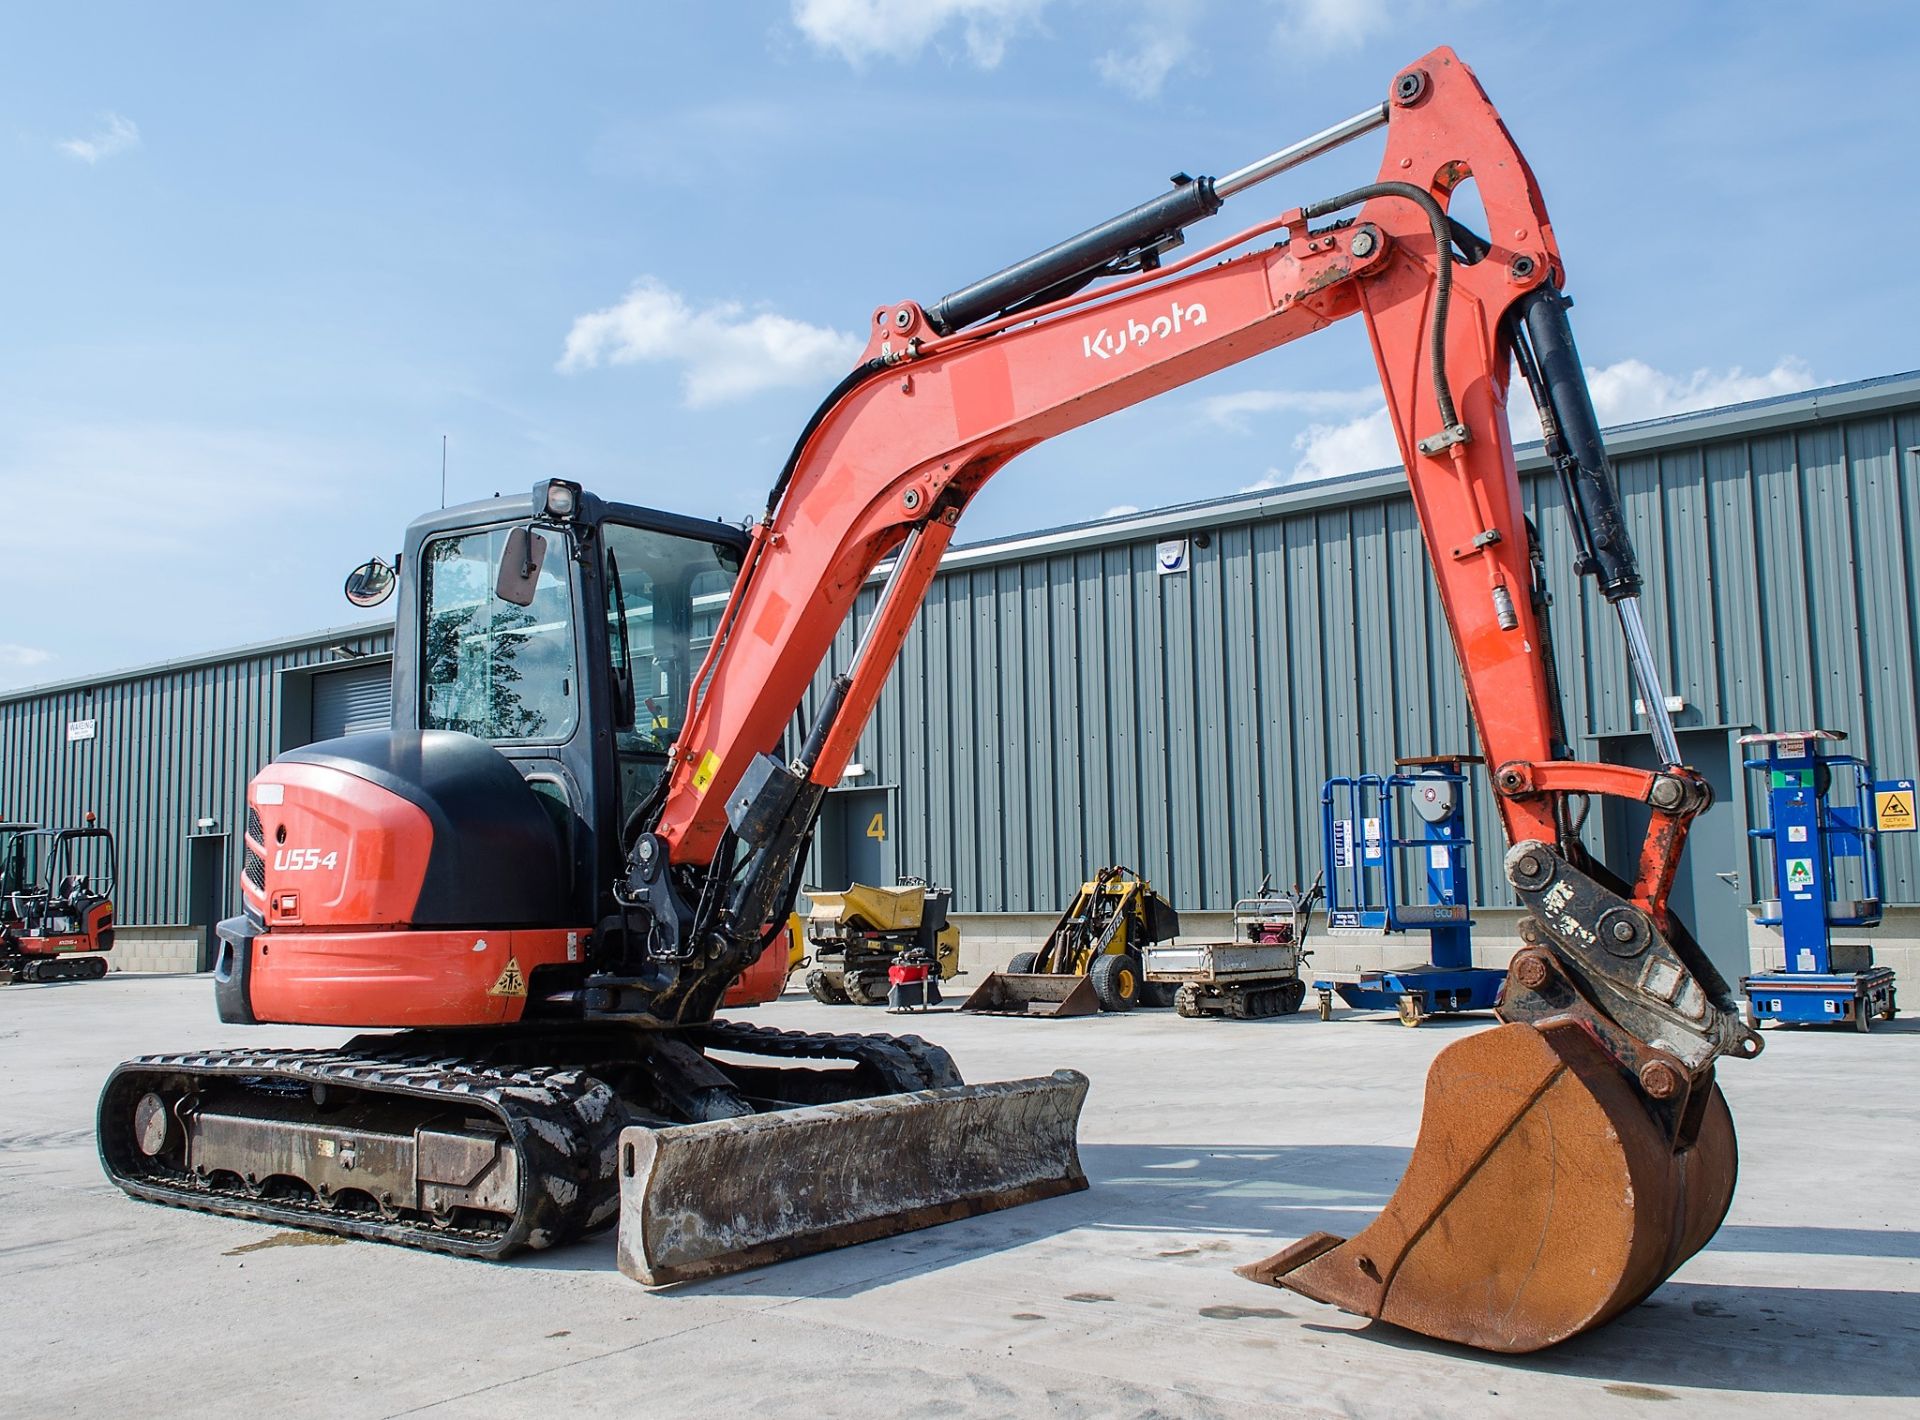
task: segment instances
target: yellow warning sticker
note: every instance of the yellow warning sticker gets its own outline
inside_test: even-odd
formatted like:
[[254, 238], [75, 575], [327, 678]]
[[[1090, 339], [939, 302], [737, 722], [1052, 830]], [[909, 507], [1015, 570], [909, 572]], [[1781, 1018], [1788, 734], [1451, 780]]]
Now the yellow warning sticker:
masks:
[[704, 794], [716, 775], [721, 763], [720, 757], [714, 752], [710, 750], [703, 754], [692, 776], [692, 786], [697, 793]]
[[510, 997], [524, 997], [527, 993], [526, 982], [515, 957], [511, 955], [495, 982], [489, 989], [488, 994], [493, 996]]
[[1877, 826], [1881, 832], [1913, 832], [1916, 828], [1915, 791], [1911, 785], [1878, 790], [1875, 795], [1875, 810]]

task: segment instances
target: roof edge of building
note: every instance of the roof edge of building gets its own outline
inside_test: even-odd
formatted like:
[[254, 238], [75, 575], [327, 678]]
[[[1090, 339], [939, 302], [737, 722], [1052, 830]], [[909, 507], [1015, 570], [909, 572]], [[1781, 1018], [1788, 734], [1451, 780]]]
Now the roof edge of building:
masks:
[[[1191, 530], [1258, 521], [1279, 512], [1295, 513], [1328, 506], [1349, 505], [1406, 492], [1406, 471], [1396, 466], [1256, 490], [959, 545], [942, 557], [941, 569], [996, 563], [1042, 553], [1072, 550], [1092, 544], [1178, 534]], [[1733, 438], [1759, 431], [1777, 431], [1830, 419], [1854, 417], [1920, 400], [1920, 369], [1605, 428], [1604, 432], [1611, 457], [1629, 457], [1666, 444]], [[1516, 446], [1516, 463], [1521, 473], [1541, 472], [1550, 466], [1540, 441]]]
[[0, 704], [115, 684], [178, 671], [196, 669], [254, 657], [276, 654], [336, 642], [358, 640], [392, 631], [394, 623], [390, 618], [327, 628], [303, 634], [183, 656], [87, 676], [80, 676], [0, 691]]
[[[1277, 513], [1353, 504], [1405, 492], [1406, 472], [1395, 467], [1230, 495], [991, 539], [950, 549], [941, 559], [940, 569], [993, 564], [1033, 555], [1255, 521]], [[1920, 400], [1920, 370], [1913, 370], [1611, 427], [1604, 430], [1610, 455], [1625, 457], [1676, 441], [1696, 442], [1737, 437], [1759, 431], [1778, 431], [1827, 419], [1850, 418]], [[86, 676], [0, 691], [0, 704], [367, 636], [392, 631], [392, 620], [375, 620]], [[1516, 462], [1522, 473], [1544, 470], [1549, 464], [1539, 441], [1516, 447]], [[885, 576], [890, 561], [872, 575]]]

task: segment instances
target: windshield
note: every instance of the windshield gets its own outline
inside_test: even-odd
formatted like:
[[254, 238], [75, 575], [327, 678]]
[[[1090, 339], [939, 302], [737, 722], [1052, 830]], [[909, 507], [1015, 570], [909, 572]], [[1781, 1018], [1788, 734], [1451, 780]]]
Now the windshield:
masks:
[[14, 830], [0, 830], [0, 907], [4, 907], [4, 899], [13, 894], [34, 891], [38, 886], [40, 836], [30, 831]]
[[488, 740], [564, 740], [576, 723], [578, 698], [569, 580], [570, 561], [565, 539], [538, 528], [531, 535], [547, 547], [531, 604], [523, 608], [496, 597], [494, 588], [509, 529], [498, 528], [435, 539], [424, 548], [424, 626], [422, 664], [422, 728], [457, 730]]
[[630, 727], [615, 732], [623, 795], [628, 813], [652, 786], [684, 719], [692, 675], [698, 670], [739, 568], [735, 550], [708, 542], [610, 522], [602, 527], [608, 586], [608, 643], [615, 696], [622, 696], [622, 685], [630, 687], [631, 701], [616, 705], [617, 719], [631, 705]]

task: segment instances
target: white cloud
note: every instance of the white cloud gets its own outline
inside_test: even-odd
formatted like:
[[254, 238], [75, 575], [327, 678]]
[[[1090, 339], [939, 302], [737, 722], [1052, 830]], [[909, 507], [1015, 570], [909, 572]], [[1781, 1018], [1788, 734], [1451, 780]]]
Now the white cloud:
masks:
[[1329, 415], [1365, 411], [1381, 403], [1377, 388], [1356, 390], [1251, 390], [1207, 397], [1200, 402], [1200, 413], [1209, 422], [1241, 433], [1250, 427], [1249, 416], [1277, 412]]
[[1275, 39], [1284, 51], [1320, 54], [1355, 48], [1389, 28], [1388, 0], [1281, 0], [1282, 17], [1276, 26]]
[[137, 124], [116, 113], [109, 112], [101, 116], [101, 128], [89, 136], [60, 141], [56, 146], [61, 152], [91, 165], [139, 146], [141, 140]]
[[1141, 511], [1137, 505], [1122, 503], [1108, 508], [1100, 515], [1102, 519], [1109, 519], [1133, 514]]
[[611, 364], [658, 362], [682, 365], [684, 402], [695, 409], [737, 400], [773, 388], [810, 385], [850, 367], [864, 346], [859, 336], [765, 312], [749, 315], [739, 303], [723, 302], [695, 311], [683, 297], [653, 277], [643, 277], [619, 303], [578, 317], [573, 323], [557, 368], [567, 374]]
[[[1586, 372], [1597, 415], [1604, 429], [1665, 416], [1700, 411], [1809, 389], [1819, 383], [1805, 362], [1790, 356], [1763, 373], [1751, 374], [1736, 366], [1721, 372], [1703, 368], [1678, 376], [1632, 358]], [[1368, 399], [1375, 407], [1341, 423], [1312, 423], [1292, 440], [1297, 457], [1291, 469], [1270, 468], [1263, 478], [1241, 491], [1258, 491], [1287, 484], [1399, 466], [1400, 455], [1385, 405], [1369, 393], [1253, 391], [1244, 396], [1219, 396], [1228, 407], [1217, 418], [1224, 424], [1258, 411], [1312, 409], [1312, 400]], [[1509, 425], [1516, 444], [1541, 438], [1537, 414], [1525, 386], [1516, 375], [1509, 397]]]
[[792, 0], [793, 22], [818, 49], [835, 52], [857, 68], [876, 58], [915, 59], [940, 33], [957, 24], [970, 59], [979, 68], [992, 69], [1002, 61], [1009, 39], [1034, 24], [1050, 0]]
[[1296, 435], [1291, 444], [1298, 456], [1291, 470], [1270, 468], [1264, 477], [1241, 491], [1253, 491], [1399, 465], [1400, 456], [1388, 411], [1383, 403], [1370, 412], [1339, 423], [1314, 423]]
[[0, 672], [13, 672], [43, 665], [53, 659], [53, 652], [16, 643], [0, 642]]
[[1193, 52], [1192, 27], [1198, 7], [1198, 0], [1162, 0], [1128, 27], [1129, 45], [1107, 51], [1096, 59], [1095, 68], [1105, 82], [1139, 99], [1157, 97], [1170, 73], [1191, 58]]
[[1789, 356], [1764, 373], [1749, 374], [1737, 366], [1720, 373], [1703, 367], [1685, 376], [1670, 375], [1633, 358], [1587, 372], [1597, 412], [1604, 426], [1708, 409], [1800, 391], [1819, 383], [1803, 361]]

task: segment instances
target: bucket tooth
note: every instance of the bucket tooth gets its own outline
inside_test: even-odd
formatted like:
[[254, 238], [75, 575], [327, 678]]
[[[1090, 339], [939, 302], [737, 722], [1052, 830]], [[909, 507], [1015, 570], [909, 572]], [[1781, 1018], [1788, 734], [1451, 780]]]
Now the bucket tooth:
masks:
[[1711, 1238], [1729, 1207], [1738, 1163], [1731, 1117], [1709, 1071], [1694, 1085], [1690, 1140], [1676, 1144], [1674, 1128], [1592, 1038], [1578, 1026], [1509, 1024], [1454, 1043], [1437, 1057], [1429, 1075], [1420, 1135], [1406, 1173], [1383, 1212], [1351, 1241], [1315, 1233], [1268, 1259], [1238, 1269], [1241, 1275], [1440, 1339], [1511, 1354], [1538, 1350], [1593, 1328], [1643, 1299]]
[[629, 1127], [620, 1138], [619, 1267], [648, 1286], [689, 1281], [896, 1234], [1087, 1188], [1077, 1151], [1077, 1124], [1089, 1082], [1078, 1072], [1063, 1070], [1047, 1077], [897, 1094], [665, 1128]]
[[996, 973], [989, 975], [969, 996], [959, 1009], [964, 1013], [1064, 1017], [1098, 1014], [1099, 1004], [1089, 976], [1058, 973]]

